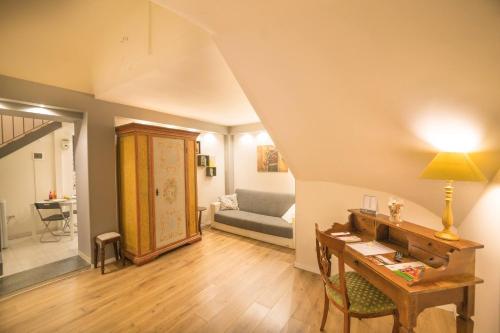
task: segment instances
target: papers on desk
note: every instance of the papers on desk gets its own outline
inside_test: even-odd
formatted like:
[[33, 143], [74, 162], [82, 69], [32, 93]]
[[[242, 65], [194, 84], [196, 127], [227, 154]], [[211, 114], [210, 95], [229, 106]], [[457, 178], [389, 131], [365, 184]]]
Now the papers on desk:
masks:
[[362, 239], [357, 236], [353, 235], [352, 236], [348, 236], [336, 237], [338, 239], [343, 241], [347, 243], [361, 242]]
[[350, 235], [350, 232], [333, 232], [329, 234], [333, 237], [344, 236]]
[[388, 247], [387, 247], [382, 244], [375, 241], [370, 241], [372, 242], [363, 242], [359, 243], [347, 244], [347, 246], [351, 247], [351, 248], [365, 256], [371, 256], [396, 252], [396, 251]]
[[363, 240], [357, 236], [349, 234], [351, 233], [349, 232], [333, 232], [329, 234], [335, 238], [343, 241], [347, 243], [359, 242]]

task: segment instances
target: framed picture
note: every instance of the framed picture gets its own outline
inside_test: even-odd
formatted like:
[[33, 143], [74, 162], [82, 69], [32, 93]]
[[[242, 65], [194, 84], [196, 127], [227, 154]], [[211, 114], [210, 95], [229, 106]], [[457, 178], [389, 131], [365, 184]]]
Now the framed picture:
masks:
[[281, 155], [274, 145], [262, 145], [257, 147], [257, 172], [288, 172], [288, 168], [283, 159]]
[[205, 167], [209, 165], [209, 156], [207, 155], [197, 155], [197, 165], [201, 167]]
[[206, 167], [206, 176], [211, 177], [217, 176], [216, 175], [216, 167]]
[[378, 211], [378, 200], [376, 196], [368, 195], [364, 195], [363, 198], [362, 206], [361, 211], [368, 214], [376, 215]]
[[196, 153], [197, 155], [201, 154], [201, 143], [200, 141], [196, 141]]

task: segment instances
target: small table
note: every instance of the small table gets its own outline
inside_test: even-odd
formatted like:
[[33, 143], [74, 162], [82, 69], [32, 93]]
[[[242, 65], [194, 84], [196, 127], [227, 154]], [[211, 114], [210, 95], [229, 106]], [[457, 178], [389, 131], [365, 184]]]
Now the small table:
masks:
[[200, 235], [202, 234], [201, 223], [202, 212], [208, 209], [205, 207], [199, 206], [197, 207], [198, 215], [198, 225], [200, 233]]

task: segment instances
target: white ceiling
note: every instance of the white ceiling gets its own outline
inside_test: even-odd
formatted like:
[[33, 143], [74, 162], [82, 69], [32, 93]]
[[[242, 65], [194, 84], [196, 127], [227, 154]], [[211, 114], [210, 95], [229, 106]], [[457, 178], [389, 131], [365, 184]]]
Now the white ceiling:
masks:
[[[395, 194], [417, 203], [440, 215], [443, 203], [442, 182], [419, 179], [419, 175], [438, 150], [443, 148], [443, 142], [473, 149], [472, 157], [487, 176], [492, 176], [500, 165], [500, 2], [487, 0], [429, 0], [411, 1], [389, 0], [368, 1], [358, 0], [272, 0], [155, 0], [212, 32], [217, 45], [252, 104], [298, 180], [336, 182]], [[486, 183], [457, 183], [454, 201], [454, 212], [458, 222], [466, 216], [484, 189]]]
[[101, 99], [229, 126], [259, 122], [259, 119], [212, 39], [210, 34], [171, 12], [146, 0], [50, 0], [42, 2], [35, 0], [20, 1], [6, 0], [0, 2], [0, 39], [3, 45], [10, 45], [0, 51], [0, 73], [6, 75], [93, 94]]

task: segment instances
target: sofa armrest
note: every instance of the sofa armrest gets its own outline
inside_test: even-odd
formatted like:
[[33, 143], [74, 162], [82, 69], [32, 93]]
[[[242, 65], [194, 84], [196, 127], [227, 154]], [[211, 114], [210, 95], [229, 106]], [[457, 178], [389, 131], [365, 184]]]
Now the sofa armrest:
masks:
[[214, 222], [215, 221], [214, 219], [215, 213], [219, 211], [220, 209], [220, 202], [213, 202], [211, 203], [210, 204], [210, 210], [209, 215], [210, 213], [210, 223]]

